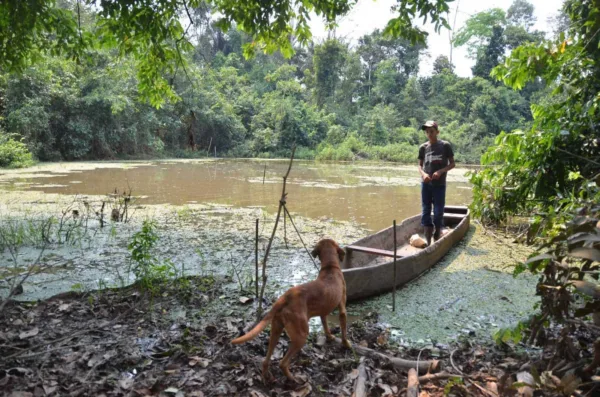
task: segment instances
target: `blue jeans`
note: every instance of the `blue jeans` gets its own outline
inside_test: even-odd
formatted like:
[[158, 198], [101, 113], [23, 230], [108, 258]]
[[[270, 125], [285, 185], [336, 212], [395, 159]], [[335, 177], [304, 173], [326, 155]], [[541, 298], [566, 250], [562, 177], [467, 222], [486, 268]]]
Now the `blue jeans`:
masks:
[[[421, 185], [422, 207], [422, 213], [421, 224], [424, 226], [435, 226], [439, 231], [443, 226], [443, 218], [445, 203], [445, 199], [446, 185], [436, 186], [431, 183], [422, 183]], [[434, 213], [433, 222], [431, 216], [432, 204]]]

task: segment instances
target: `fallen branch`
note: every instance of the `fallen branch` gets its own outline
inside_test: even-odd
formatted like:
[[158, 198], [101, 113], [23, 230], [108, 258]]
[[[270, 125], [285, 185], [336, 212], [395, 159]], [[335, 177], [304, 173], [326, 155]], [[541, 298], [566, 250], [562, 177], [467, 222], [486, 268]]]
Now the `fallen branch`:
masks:
[[[421, 361], [407, 360], [391, 356], [381, 353], [369, 348], [358, 345], [353, 345], [353, 349], [357, 354], [368, 357], [388, 360], [393, 367], [402, 370], [407, 371], [418, 366], [419, 373], [428, 373], [426, 372], [434, 373], [440, 371], [441, 367], [441, 363], [437, 360], [425, 361]], [[341, 339], [335, 337], [334, 342], [343, 347]]]
[[447, 379], [452, 378], [461, 378], [464, 376], [451, 373], [444, 371], [437, 373], [434, 374], [430, 373], [420, 376], [418, 379], [420, 383], [424, 383]]
[[367, 377], [366, 367], [363, 360], [358, 367], [358, 376], [355, 383], [355, 388], [352, 397], [366, 397], [367, 395], [366, 383]]
[[416, 369], [415, 368], [411, 368], [408, 372], [408, 385], [407, 389], [406, 394], [407, 397], [418, 397], [419, 395], [419, 381]]

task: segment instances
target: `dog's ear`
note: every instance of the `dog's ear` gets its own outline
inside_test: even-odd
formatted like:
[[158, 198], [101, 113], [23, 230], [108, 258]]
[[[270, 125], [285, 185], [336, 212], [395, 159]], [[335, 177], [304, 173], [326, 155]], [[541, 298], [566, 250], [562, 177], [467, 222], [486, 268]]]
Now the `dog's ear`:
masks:
[[319, 246], [317, 245], [312, 251], [311, 253], [312, 257], [316, 258], [319, 254]]
[[344, 250], [338, 246], [337, 249], [338, 254], [340, 262], [343, 262], [345, 255], [346, 254]]

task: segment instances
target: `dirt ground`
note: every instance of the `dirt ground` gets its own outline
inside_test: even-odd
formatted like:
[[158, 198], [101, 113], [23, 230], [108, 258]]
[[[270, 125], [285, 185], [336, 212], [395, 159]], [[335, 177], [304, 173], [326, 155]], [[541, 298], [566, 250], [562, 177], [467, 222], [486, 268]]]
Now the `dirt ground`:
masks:
[[[228, 342], [253, 325], [243, 320], [256, 318], [255, 301], [242, 302], [236, 292], [223, 288], [231, 281], [226, 278], [191, 277], [160, 287], [152, 297], [133, 286], [123, 289], [81, 293], [69, 292], [38, 303], [14, 303], [7, 306], [0, 318], [0, 386], [4, 396], [155, 396], [351, 396], [356, 387], [361, 362], [366, 370], [366, 390], [368, 396], [389, 396], [406, 395], [407, 373], [397, 369], [386, 359], [361, 356], [334, 343], [325, 343], [322, 333], [314, 332], [291, 367], [292, 372], [306, 383], [301, 385], [288, 382], [277, 366], [287, 347], [287, 339], [283, 337], [274, 355], [271, 369], [277, 380], [265, 386], [262, 381], [259, 364], [265, 355], [269, 331], [265, 331], [255, 340], [235, 347]], [[504, 349], [491, 345], [472, 345], [467, 338], [453, 346], [439, 345], [422, 350], [403, 348], [389, 339], [389, 329], [378, 321], [378, 313], [372, 313], [349, 327], [349, 338], [354, 345], [366, 346], [384, 354], [414, 360], [440, 360], [441, 379], [421, 383], [421, 396], [517, 395], [513, 385], [515, 374], [543, 357], [542, 350]], [[332, 332], [339, 334], [339, 327]]]

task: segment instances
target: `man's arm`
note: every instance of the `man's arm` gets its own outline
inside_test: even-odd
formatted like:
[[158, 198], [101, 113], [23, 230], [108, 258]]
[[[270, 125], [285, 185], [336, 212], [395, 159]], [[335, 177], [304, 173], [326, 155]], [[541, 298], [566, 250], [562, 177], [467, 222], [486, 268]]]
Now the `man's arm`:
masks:
[[450, 157], [448, 162], [449, 162], [447, 166], [435, 172], [432, 177], [435, 180], [439, 179], [443, 173], [447, 172], [455, 167], [455, 164], [454, 157]]
[[423, 160], [421, 159], [419, 159], [419, 163], [418, 168], [420, 174], [423, 181], [427, 183], [427, 182], [431, 181], [431, 177], [423, 170]]

